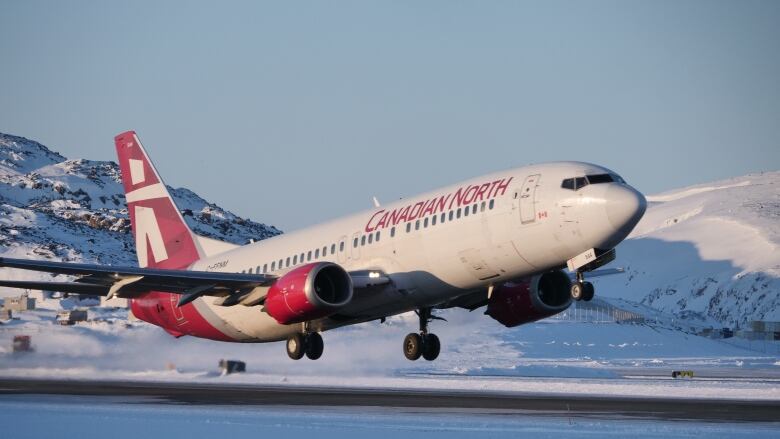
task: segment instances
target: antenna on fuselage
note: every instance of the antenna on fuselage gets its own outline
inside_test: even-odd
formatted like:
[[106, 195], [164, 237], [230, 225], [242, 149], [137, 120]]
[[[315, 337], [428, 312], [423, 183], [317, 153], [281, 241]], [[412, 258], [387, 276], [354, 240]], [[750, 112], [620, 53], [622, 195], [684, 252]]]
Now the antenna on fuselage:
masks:
[[376, 197], [377, 196], [373, 196], [372, 199], [373, 199], [374, 207], [380, 207], [380, 203]]

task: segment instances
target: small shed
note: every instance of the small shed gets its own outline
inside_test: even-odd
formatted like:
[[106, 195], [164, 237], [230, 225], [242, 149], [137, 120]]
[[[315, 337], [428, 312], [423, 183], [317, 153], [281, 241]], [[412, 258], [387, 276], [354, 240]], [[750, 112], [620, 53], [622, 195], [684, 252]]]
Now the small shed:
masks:
[[34, 310], [36, 306], [36, 300], [32, 298], [25, 294], [21, 296], [6, 298], [3, 304], [3, 309], [11, 311], [21, 311]]
[[87, 321], [88, 314], [86, 310], [72, 310], [70, 311], [62, 311], [58, 313], [55, 319], [55, 322], [61, 325], [73, 325], [78, 322]]

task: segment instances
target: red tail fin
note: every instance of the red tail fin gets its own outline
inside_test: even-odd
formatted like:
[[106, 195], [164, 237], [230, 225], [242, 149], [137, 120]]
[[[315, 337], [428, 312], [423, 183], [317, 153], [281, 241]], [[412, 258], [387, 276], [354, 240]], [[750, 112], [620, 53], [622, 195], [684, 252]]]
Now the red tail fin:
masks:
[[198, 260], [201, 256], [192, 233], [186, 224], [158, 173], [153, 166], [134, 131], [129, 131], [115, 136], [115, 141], [132, 229], [135, 239], [139, 267], [170, 269], [183, 269]]

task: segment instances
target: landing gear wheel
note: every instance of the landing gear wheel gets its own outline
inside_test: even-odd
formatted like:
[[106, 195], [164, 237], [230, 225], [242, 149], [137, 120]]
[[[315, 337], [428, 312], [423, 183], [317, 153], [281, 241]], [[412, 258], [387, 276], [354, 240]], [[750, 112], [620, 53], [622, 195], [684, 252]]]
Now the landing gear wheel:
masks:
[[421, 336], [416, 333], [410, 333], [405, 337], [403, 345], [404, 354], [407, 359], [414, 361], [420, 358], [422, 354], [422, 349], [423, 345]]
[[582, 300], [587, 301], [585, 302], [590, 301], [594, 298], [595, 292], [593, 284], [589, 282], [583, 282], [582, 287], [583, 285], [583, 293]]
[[422, 336], [422, 356], [425, 360], [430, 361], [435, 360], [438, 356], [440, 352], [440, 342], [438, 337], [434, 334], [426, 334]]
[[303, 334], [297, 333], [289, 337], [286, 344], [287, 352], [289, 357], [294, 360], [298, 360], [302, 358], [304, 354], [305, 348], [305, 339]]
[[581, 301], [584, 297], [585, 292], [584, 290], [585, 288], [583, 283], [579, 282], [576, 282], [571, 285], [570, 294], [572, 299], [576, 301]]
[[322, 338], [320, 334], [315, 332], [310, 334], [306, 337], [306, 345], [305, 354], [309, 359], [314, 360], [319, 359], [322, 355], [324, 348], [324, 343]]

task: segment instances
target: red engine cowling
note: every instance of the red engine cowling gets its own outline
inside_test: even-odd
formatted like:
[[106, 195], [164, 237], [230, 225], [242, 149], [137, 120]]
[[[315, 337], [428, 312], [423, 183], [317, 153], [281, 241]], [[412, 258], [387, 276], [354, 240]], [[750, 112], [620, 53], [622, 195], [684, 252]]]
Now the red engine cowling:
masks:
[[351, 279], [348, 273], [339, 265], [327, 262], [319, 262], [298, 267], [285, 274], [274, 283], [269, 290], [264, 304], [266, 312], [281, 324], [299, 323], [328, 316], [351, 301], [353, 294], [353, 288]]
[[513, 282], [507, 282], [494, 288], [485, 313], [501, 323], [507, 327], [513, 327], [545, 318], [561, 312], [568, 308], [571, 303], [570, 289], [571, 281], [568, 275], [559, 269]]

